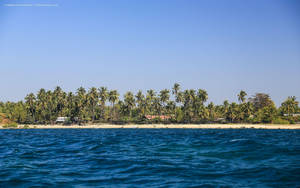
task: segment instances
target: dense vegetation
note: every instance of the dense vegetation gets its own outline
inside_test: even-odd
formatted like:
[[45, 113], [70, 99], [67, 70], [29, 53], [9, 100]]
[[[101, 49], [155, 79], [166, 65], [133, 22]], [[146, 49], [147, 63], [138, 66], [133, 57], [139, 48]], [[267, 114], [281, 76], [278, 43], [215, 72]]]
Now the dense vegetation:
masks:
[[[201, 89], [197, 90], [192, 89], [181, 91], [179, 84], [174, 84], [172, 90], [165, 89], [158, 92], [158, 93], [153, 90], [148, 90], [145, 95], [141, 90], [135, 94], [127, 91], [121, 101], [117, 90], [109, 90], [105, 87], [98, 88], [92, 87], [87, 91], [81, 87], [74, 93], [70, 92], [66, 93], [60, 87], [56, 87], [53, 91], [47, 91], [41, 88], [36, 95], [31, 93], [26, 96], [24, 101], [16, 102], [0, 102], [0, 111], [1, 115], [0, 122], [7, 118], [11, 121], [24, 124], [47, 124], [54, 123], [57, 117], [70, 117], [69, 123], [85, 123], [89, 122], [96, 123], [102, 122], [119, 123], [155, 123], [210, 123], [214, 122], [225, 123], [294, 123], [300, 121], [300, 117], [295, 114], [300, 112], [298, 102], [295, 97], [288, 97], [278, 109], [268, 94], [259, 93], [247, 99], [247, 92], [242, 91], [237, 95], [239, 103], [224, 101], [223, 105], [216, 105], [211, 102], [207, 105], [208, 96], [207, 92]], [[153, 119], [146, 119], [147, 115], [153, 115]]]

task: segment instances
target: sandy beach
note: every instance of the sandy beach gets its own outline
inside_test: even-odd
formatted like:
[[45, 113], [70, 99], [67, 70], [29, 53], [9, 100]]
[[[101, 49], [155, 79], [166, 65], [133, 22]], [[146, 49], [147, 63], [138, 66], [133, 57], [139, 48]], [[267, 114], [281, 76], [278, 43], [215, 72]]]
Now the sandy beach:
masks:
[[[300, 129], [300, 124], [287, 125], [271, 124], [140, 124], [142, 125], [134, 124], [119, 125], [109, 124], [87, 124], [85, 125], [18, 125], [18, 128], [23, 129], [21, 128], [42, 129], [104, 129], [109, 128], [107, 129], [116, 128], [133, 128], [131, 129], [138, 128], [149, 128], [154, 129], [152, 128], [163, 129], [169, 128], [184, 129], [237, 129], [246, 128], [253, 129], [251, 128], [258, 129]], [[1, 126], [0, 125], [1, 129], [5, 129]]]

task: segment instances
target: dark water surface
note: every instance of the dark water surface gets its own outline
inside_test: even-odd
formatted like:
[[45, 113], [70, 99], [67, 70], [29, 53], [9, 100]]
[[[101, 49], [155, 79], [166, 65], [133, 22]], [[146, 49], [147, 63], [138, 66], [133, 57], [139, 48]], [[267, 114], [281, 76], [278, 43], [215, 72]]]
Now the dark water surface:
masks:
[[0, 130], [0, 187], [105, 187], [241, 187], [300, 187], [300, 130], [259, 130], [249, 129], [223, 130], [161, 129], [53, 129], [49, 130]]

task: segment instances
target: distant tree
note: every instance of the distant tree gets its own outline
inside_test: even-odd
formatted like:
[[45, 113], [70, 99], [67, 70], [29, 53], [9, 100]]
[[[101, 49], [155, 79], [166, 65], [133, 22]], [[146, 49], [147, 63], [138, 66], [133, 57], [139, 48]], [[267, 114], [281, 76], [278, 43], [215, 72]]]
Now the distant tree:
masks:
[[[246, 100], [247, 92], [241, 91], [238, 95], [239, 104], [235, 103], [230, 104], [227, 100], [221, 105], [215, 105], [212, 101], [206, 106], [205, 104], [208, 99], [208, 95], [206, 91], [202, 89], [195, 90], [190, 88], [180, 92], [180, 85], [175, 83], [172, 89], [173, 97], [170, 97], [170, 91], [167, 89], [160, 90], [158, 94], [152, 89], [148, 90], [145, 97], [142, 91], [138, 91], [136, 95], [131, 92], [126, 92], [123, 98], [119, 100], [119, 94], [117, 90], [108, 91], [106, 87], [102, 87], [97, 90], [94, 86], [87, 91], [82, 87], [78, 88], [76, 93], [69, 92], [67, 93], [58, 86], [53, 91], [49, 90], [41, 89], [35, 94], [31, 93], [26, 96], [24, 101], [14, 102], [0, 102], [0, 113], [1, 121], [11, 122], [24, 123], [53, 123], [58, 116], [65, 116], [69, 117], [74, 121], [78, 116], [79, 123], [102, 119], [103, 121], [112, 120], [128, 122], [139, 119], [142, 120], [145, 115], [156, 115], [167, 114], [172, 116], [172, 120], [181, 123], [196, 123], [213, 121], [220, 118], [224, 118], [229, 122], [275, 123], [281, 120], [288, 121], [292, 123], [300, 120], [292, 115], [299, 112], [299, 103], [294, 96], [286, 99], [281, 105], [278, 110], [268, 94], [260, 93], [256, 94], [248, 100]], [[112, 105], [105, 106], [107, 101]]]
[[132, 111], [135, 106], [135, 100], [134, 96], [132, 92], [126, 92], [124, 96], [124, 104], [127, 109], [127, 110], [129, 113], [129, 117], [132, 117]]
[[61, 116], [63, 116], [63, 110], [66, 104], [66, 94], [58, 85], [54, 90], [52, 94], [53, 94], [53, 101], [52, 101], [55, 105], [55, 115], [56, 117]]
[[87, 99], [88, 105], [92, 115], [92, 121], [96, 120], [95, 119], [95, 110], [98, 105], [99, 99], [99, 94], [97, 90], [97, 88], [93, 87], [89, 90], [89, 91], [87, 95]]
[[245, 122], [249, 121], [249, 119], [253, 114], [254, 108], [252, 103], [250, 102], [245, 102], [247, 103], [242, 103], [240, 107], [240, 113], [239, 111], [241, 119], [241, 120]]
[[138, 111], [140, 116], [141, 117], [145, 115], [146, 107], [146, 102], [145, 97], [141, 90], [139, 90], [135, 96], [138, 107]]
[[223, 103], [222, 107], [222, 111], [223, 117], [225, 117], [228, 111], [229, 107], [230, 104], [229, 104], [228, 100], [225, 100]]
[[275, 119], [277, 115], [277, 111], [275, 105], [268, 105], [270, 106], [266, 106], [261, 109], [260, 108], [257, 112], [256, 110], [255, 117], [255, 122], [260, 123], [270, 123]]
[[298, 108], [299, 102], [297, 101], [295, 96], [289, 96], [281, 105], [280, 110], [281, 110], [283, 114], [288, 114], [286, 115], [290, 116], [295, 113], [296, 113]]
[[148, 90], [147, 89], [146, 101], [146, 105], [148, 110], [152, 115], [154, 111], [154, 99], [156, 98], [155, 95], [156, 97], [156, 92], [152, 89]]
[[66, 110], [67, 108], [66, 112], [67, 116], [71, 118], [72, 121], [74, 121], [76, 116], [78, 115], [77, 111], [76, 110], [75, 101], [76, 103], [75, 99], [76, 101], [74, 94], [71, 92], [70, 91], [67, 95], [66, 102], [67, 100], [66, 105]]
[[159, 98], [160, 96], [160, 101], [164, 109], [165, 109], [167, 103], [168, 103], [170, 97], [170, 93], [169, 95], [170, 91], [167, 89], [163, 89], [165, 90], [161, 90], [160, 93]]
[[238, 95], [238, 99], [240, 103], [244, 103], [246, 100], [246, 98], [245, 98], [247, 95], [248, 94], [244, 91], [242, 89]]
[[81, 87], [77, 89], [76, 103], [76, 107], [78, 112], [79, 120], [82, 121], [86, 120], [87, 114], [86, 110], [87, 104], [87, 99], [86, 90], [82, 87]]
[[34, 94], [32, 93], [28, 94], [25, 98], [26, 110], [27, 108], [29, 115], [30, 113], [31, 121], [31, 122], [35, 122], [36, 105], [36, 98]]
[[269, 95], [264, 93], [256, 93], [255, 96], [254, 96], [248, 100], [253, 104], [255, 110], [258, 111], [259, 109], [263, 109], [265, 107], [269, 106], [273, 106], [274, 104], [274, 103], [271, 99]]
[[174, 101], [168, 101], [166, 107], [166, 112], [167, 114], [171, 114], [171, 115], [175, 114], [176, 104]]
[[233, 103], [230, 104], [228, 110], [226, 114], [226, 119], [230, 121], [231, 122], [237, 122], [239, 118], [239, 108], [238, 104], [237, 104], [233, 102]]
[[114, 119], [116, 115], [115, 103], [118, 102], [119, 98], [119, 92], [118, 94], [117, 90], [112, 90], [109, 92], [108, 99], [111, 103], [112, 105], [112, 119]]
[[153, 114], [157, 115], [157, 114], [161, 115], [162, 113], [162, 106], [161, 101], [159, 97], [154, 97], [152, 107], [153, 105], [153, 109], [155, 113]]
[[44, 122], [44, 124], [47, 119], [47, 102], [46, 93], [45, 89], [41, 88], [43, 89], [40, 89], [37, 95], [36, 108], [38, 118], [40, 122]]
[[197, 95], [199, 99], [202, 103], [205, 103], [207, 101], [208, 97], [208, 95], [206, 91], [202, 89], [199, 89], [197, 93]]
[[101, 118], [104, 119], [105, 113], [105, 105], [109, 95], [108, 91], [106, 87], [100, 87], [99, 90], [99, 96], [101, 104]]
[[175, 99], [175, 100], [177, 103], [181, 102], [181, 99], [180, 94], [181, 96], [180, 91], [180, 84], [176, 83], [175, 83], [172, 89], [172, 94], [174, 95]]
[[212, 121], [214, 121], [216, 117], [215, 106], [213, 103], [214, 102], [210, 102], [207, 107], [209, 114], [209, 119]]

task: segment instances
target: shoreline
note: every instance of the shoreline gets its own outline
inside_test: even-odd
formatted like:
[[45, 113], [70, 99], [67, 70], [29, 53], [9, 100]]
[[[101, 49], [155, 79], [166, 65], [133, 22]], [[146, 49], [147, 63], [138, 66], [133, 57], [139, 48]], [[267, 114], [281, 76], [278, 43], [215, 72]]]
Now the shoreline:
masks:
[[167, 128], [174, 129], [300, 129], [300, 124], [291, 124], [287, 125], [275, 124], [126, 124], [122, 125], [108, 124], [97, 124], [75, 125], [56, 125], [58, 124], [53, 125], [49, 124], [50, 125], [18, 125], [18, 127], [12, 128], [14, 127], [8, 128], [3, 128], [3, 125], [0, 125], [0, 129], [123, 129], [121, 128], [130, 129], [135, 129], [139, 128], [144, 129], [169, 129]]

